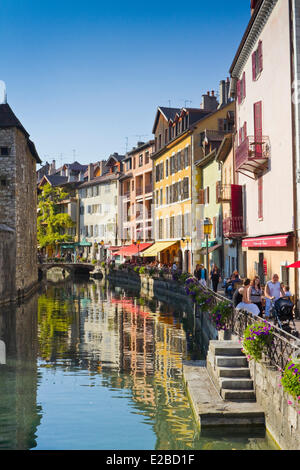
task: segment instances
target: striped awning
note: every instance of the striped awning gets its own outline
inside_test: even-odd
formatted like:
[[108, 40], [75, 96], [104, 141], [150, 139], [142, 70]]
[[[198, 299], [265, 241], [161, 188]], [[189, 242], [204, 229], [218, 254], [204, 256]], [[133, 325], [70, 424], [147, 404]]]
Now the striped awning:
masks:
[[157, 256], [158, 253], [176, 244], [177, 242], [178, 241], [173, 242], [175, 241], [169, 242], [171, 241], [167, 242], [157, 242], [149, 248], [142, 253], [142, 256], [145, 257], [152, 257]]

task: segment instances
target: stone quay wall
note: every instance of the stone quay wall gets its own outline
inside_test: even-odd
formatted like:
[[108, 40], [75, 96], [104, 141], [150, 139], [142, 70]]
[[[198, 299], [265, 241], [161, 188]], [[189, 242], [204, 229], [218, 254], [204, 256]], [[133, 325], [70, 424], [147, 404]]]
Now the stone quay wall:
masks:
[[[295, 400], [286, 393], [285, 393], [280, 385], [280, 372], [271, 368], [263, 363], [258, 363], [252, 360], [249, 363], [251, 377], [253, 379], [257, 402], [261, 406], [265, 413], [266, 427], [269, 432], [282, 450], [300, 450], [300, 416], [296, 405], [294, 404]], [[289, 400], [293, 404], [288, 404]]]

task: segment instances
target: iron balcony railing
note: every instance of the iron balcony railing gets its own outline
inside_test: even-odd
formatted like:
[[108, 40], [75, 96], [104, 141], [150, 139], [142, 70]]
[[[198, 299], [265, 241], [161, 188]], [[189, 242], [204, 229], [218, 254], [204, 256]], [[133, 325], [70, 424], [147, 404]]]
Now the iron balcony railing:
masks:
[[270, 148], [270, 144], [269, 137], [263, 136], [259, 142], [252, 136], [247, 136], [241, 144], [235, 147], [235, 158], [236, 170], [244, 169], [247, 171], [251, 171], [255, 172], [261, 170], [265, 167], [267, 162], [271, 155]]
[[223, 233], [226, 239], [227, 238], [232, 238], [244, 236], [246, 235], [246, 231], [245, 224], [243, 216], [235, 216], [231, 217], [228, 217], [223, 220]]

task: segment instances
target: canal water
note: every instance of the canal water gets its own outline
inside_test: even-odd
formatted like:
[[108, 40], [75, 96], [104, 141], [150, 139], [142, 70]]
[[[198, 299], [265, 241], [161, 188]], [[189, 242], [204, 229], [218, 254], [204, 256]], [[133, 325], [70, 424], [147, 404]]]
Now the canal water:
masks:
[[20, 306], [0, 308], [0, 334], [1, 346], [5, 345], [5, 353], [0, 346], [0, 449], [63, 450], [128, 450], [207, 450], [276, 449], [272, 440], [262, 430], [254, 430], [251, 435], [240, 430], [221, 432], [215, 429], [207, 433], [198, 429], [193, 416], [182, 379], [182, 360], [205, 358], [200, 334], [196, 334], [193, 316], [188, 305], [143, 298], [137, 292], [96, 281], [83, 281], [74, 282], [68, 281], [46, 285], [42, 290]]

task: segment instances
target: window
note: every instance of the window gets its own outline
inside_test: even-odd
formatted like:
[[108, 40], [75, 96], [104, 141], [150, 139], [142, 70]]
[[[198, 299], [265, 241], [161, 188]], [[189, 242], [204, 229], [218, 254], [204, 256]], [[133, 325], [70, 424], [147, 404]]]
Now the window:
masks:
[[183, 169], [181, 165], [181, 153], [180, 150], [177, 154], [177, 168], [179, 172], [182, 168]]
[[163, 205], [163, 190], [161, 187], [160, 192], [160, 205]]
[[209, 204], [209, 187], [206, 187], [204, 191], [204, 204]]
[[163, 219], [159, 219], [159, 239], [163, 239]]
[[246, 96], [246, 85], [245, 72], [243, 72], [242, 79], [237, 82], [237, 89], [238, 103], [241, 104], [244, 100]]
[[0, 147], [0, 155], [3, 156], [9, 156], [10, 152], [10, 151], [9, 147]]
[[184, 164], [185, 168], [189, 166], [190, 164], [189, 151], [189, 147], [186, 147], [184, 150]]
[[148, 164], [150, 160], [149, 153], [149, 151], [148, 151], [146, 152], [145, 153], [145, 164]]
[[259, 41], [258, 48], [253, 52], [252, 57], [252, 75], [253, 81], [256, 81], [259, 77], [263, 69], [263, 64], [262, 45], [262, 41]]
[[0, 186], [2, 187], [6, 187], [7, 185], [7, 179], [5, 178], [1, 178], [0, 182]]
[[130, 159], [126, 161], [126, 171], [131, 170], [131, 168], [132, 160]]
[[159, 134], [159, 142], [158, 140], [159, 144], [158, 143], [159, 146], [159, 150], [161, 147], [162, 141], [161, 134]]
[[247, 123], [245, 122], [243, 126], [243, 127], [240, 128], [239, 133], [239, 144], [241, 144], [247, 137]]
[[169, 160], [167, 159], [165, 163], [165, 174], [167, 178], [169, 175], [169, 167], [168, 169], [169, 165]]
[[168, 140], [168, 129], [165, 129], [165, 144], [167, 144]]
[[139, 155], [139, 167], [143, 166], [143, 155], [141, 155], [143, 154]]
[[84, 206], [80, 206], [80, 214], [83, 215], [84, 215]]

